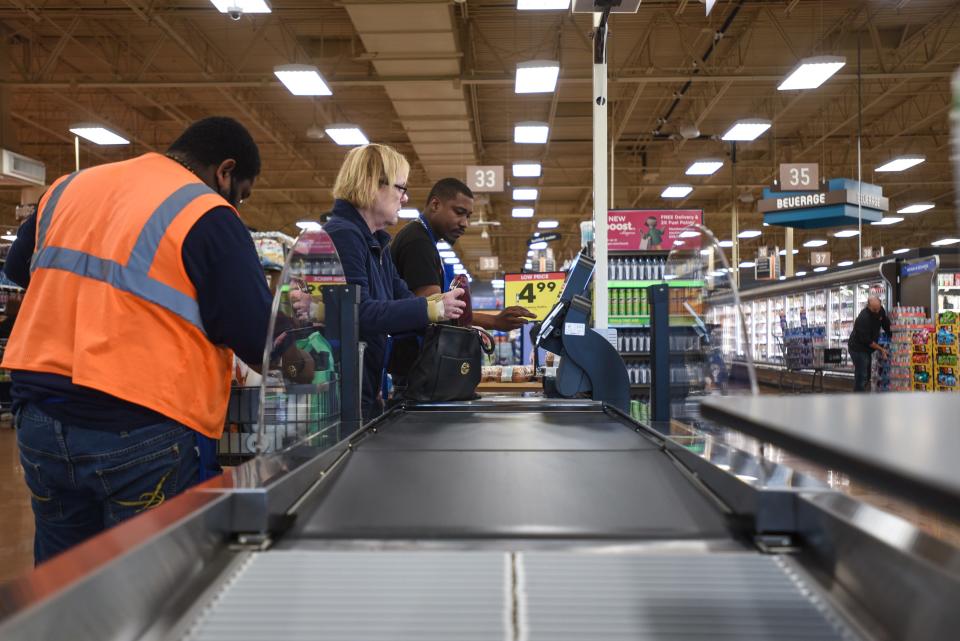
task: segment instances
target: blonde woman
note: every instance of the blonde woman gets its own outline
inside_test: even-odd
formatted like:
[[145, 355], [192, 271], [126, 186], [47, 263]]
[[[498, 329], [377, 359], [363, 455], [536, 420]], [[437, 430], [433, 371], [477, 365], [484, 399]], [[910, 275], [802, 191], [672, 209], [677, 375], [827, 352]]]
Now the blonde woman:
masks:
[[330, 217], [323, 227], [335, 244], [348, 282], [359, 285], [362, 290], [359, 315], [360, 339], [366, 343], [363, 366], [362, 410], [366, 421], [382, 413], [381, 380], [385, 364], [387, 336], [423, 329], [428, 323], [459, 318], [466, 303], [459, 299], [464, 290], [458, 289], [425, 298], [415, 296], [399, 276], [387, 248], [391, 236], [384, 230], [398, 222], [400, 208], [408, 201], [406, 184], [409, 172], [409, 162], [390, 146], [370, 144], [355, 148], [349, 152], [340, 170], [333, 189], [335, 201]]

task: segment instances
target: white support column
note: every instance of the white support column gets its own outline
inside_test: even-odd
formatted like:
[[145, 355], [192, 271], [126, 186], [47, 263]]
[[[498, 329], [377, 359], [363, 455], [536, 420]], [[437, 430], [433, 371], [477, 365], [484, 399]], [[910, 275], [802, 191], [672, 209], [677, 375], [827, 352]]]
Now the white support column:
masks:
[[[604, 50], [601, 63], [594, 60], [593, 73], [593, 215], [595, 234], [595, 251], [596, 269], [594, 277], [594, 328], [605, 330], [608, 326], [609, 311], [608, 282], [607, 216], [608, 212], [608, 158], [607, 67], [604, 43]], [[595, 14], [595, 26], [599, 27], [599, 14]], [[599, 34], [595, 37], [605, 38], [606, 34]]]

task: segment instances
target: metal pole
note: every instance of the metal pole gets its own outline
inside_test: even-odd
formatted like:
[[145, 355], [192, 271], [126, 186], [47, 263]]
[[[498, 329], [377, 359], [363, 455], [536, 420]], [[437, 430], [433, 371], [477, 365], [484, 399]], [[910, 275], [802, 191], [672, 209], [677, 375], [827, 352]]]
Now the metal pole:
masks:
[[861, 40], [858, 34], [857, 67], [857, 90], [858, 112], [857, 153], [858, 177], [858, 252], [857, 261], [861, 260], [863, 256], [862, 250], [863, 246], [862, 227], [862, 87], [861, 64]]
[[75, 171], [79, 172], [80, 168], [80, 141], [79, 136], [75, 136], [74, 139], [75, 163]]
[[609, 305], [608, 292], [608, 251], [607, 242], [608, 192], [607, 139], [608, 135], [607, 90], [606, 29], [608, 13], [594, 14], [596, 32], [594, 42], [593, 81], [593, 217], [595, 233], [595, 246], [594, 255], [596, 263], [594, 278], [594, 328], [606, 330], [608, 326]]
[[732, 198], [731, 228], [732, 258], [730, 268], [732, 272], [731, 279], [734, 284], [739, 285], [739, 266], [740, 262], [739, 241], [738, 235], [739, 231], [737, 198], [736, 159], [736, 142], [731, 142], [731, 176]]
[[791, 227], [787, 227], [785, 231], [785, 275], [791, 277], [795, 275], [794, 257], [793, 253], [794, 243], [794, 229]]

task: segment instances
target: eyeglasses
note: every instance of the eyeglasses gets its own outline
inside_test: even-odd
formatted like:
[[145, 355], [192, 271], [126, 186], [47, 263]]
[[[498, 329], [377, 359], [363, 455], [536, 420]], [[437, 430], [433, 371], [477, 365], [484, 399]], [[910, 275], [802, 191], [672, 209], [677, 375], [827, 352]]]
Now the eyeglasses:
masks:
[[[400, 191], [401, 195], [401, 196], [406, 195], [408, 191], [408, 187], [403, 185], [393, 184], [393, 188], [394, 187]], [[384, 182], [379, 183], [383, 186], [389, 185], [388, 184], [390, 183]]]

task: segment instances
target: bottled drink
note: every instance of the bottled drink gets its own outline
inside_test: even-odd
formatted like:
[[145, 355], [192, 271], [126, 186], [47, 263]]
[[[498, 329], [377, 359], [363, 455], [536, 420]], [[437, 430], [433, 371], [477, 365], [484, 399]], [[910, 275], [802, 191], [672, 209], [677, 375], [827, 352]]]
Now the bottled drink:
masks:
[[460, 298], [466, 303], [463, 313], [455, 322], [456, 325], [463, 327], [468, 327], [472, 325], [472, 306], [469, 282], [465, 274], [457, 274], [451, 283], [450, 289], [462, 288], [464, 293]]

